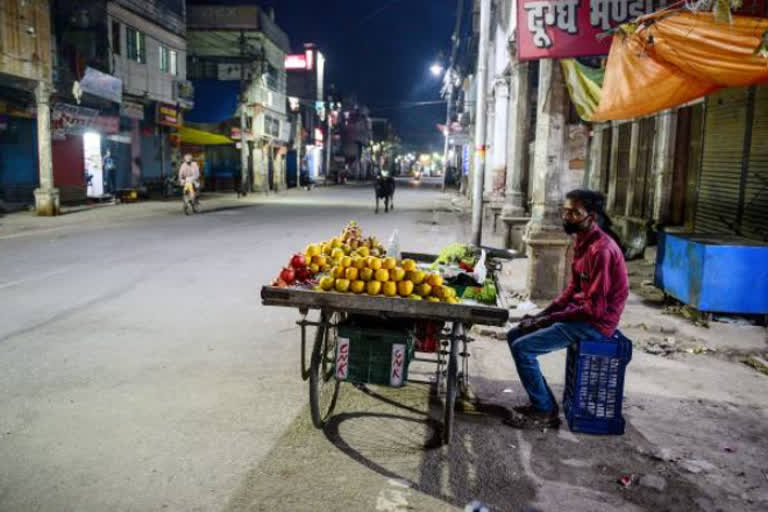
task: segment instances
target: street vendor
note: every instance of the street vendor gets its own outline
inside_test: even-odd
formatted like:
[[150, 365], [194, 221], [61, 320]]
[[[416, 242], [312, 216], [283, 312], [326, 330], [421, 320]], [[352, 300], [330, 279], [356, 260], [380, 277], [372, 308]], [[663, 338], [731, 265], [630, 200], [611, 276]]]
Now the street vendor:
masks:
[[559, 410], [553, 394], [541, 372], [537, 357], [587, 339], [599, 339], [612, 336], [617, 327], [628, 296], [628, 275], [622, 251], [609, 233], [599, 226], [611, 225], [603, 211], [604, 197], [601, 193], [589, 190], [575, 190], [568, 193], [560, 214], [565, 232], [574, 237], [574, 252], [570, 284], [547, 308], [534, 316], [525, 316], [519, 324], [508, 332], [508, 341], [519, 376], [530, 400], [530, 404], [514, 408], [515, 414], [503, 421], [508, 425], [522, 430], [559, 427]]

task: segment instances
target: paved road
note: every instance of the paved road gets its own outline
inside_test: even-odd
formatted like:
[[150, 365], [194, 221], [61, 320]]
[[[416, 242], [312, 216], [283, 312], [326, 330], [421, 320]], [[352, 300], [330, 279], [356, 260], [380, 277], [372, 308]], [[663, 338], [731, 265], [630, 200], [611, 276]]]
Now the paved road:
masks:
[[176, 204], [127, 205], [62, 217], [60, 230], [50, 221], [44, 231], [9, 235], [0, 240], [0, 430], [0, 510], [217, 510], [235, 506], [249, 475], [306, 412], [306, 386], [298, 377], [296, 312], [262, 308], [258, 288], [273, 278], [292, 252], [303, 248], [307, 242], [334, 236], [351, 218], [384, 240], [397, 226], [403, 246], [432, 251], [463, 236], [454, 214], [433, 211], [440, 194], [430, 185], [415, 186], [403, 181], [399, 186], [394, 213], [373, 215], [372, 189], [351, 186], [293, 193], [259, 202], [214, 201], [206, 204], [206, 214], [185, 218]]

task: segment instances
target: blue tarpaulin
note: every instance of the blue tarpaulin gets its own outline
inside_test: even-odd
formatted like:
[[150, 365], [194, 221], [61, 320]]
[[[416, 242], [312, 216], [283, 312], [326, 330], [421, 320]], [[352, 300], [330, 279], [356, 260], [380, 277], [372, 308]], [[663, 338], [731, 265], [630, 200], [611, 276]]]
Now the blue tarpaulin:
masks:
[[185, 120], [194, 123], [219, 123], [235, 117], [240, 89], [240, 81], [200, 80], [193, 81], [195, 96], [194, 109], [184, 115]]

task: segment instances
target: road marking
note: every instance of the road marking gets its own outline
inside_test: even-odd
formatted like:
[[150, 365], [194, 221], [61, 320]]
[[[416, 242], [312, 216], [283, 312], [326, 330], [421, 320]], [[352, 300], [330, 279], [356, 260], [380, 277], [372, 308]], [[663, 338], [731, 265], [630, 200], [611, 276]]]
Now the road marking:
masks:
[[408, 501], [408, 497], [412, 495], [410, 482], [398, 479], [389, 479], [388, 484], [393, 488], [385, 488], [380, 491], [376, 501], [376, 510], [383, 512], [405, 512], [413, 510]]
[[10, 288], [27, 282], [43, 280], [57, 275], [63, 274], [71, 270], [70, 268], [67, 268], [49, 272], [13, 281], [6, 282], [4, 283], [0, 283], [0, 289]]

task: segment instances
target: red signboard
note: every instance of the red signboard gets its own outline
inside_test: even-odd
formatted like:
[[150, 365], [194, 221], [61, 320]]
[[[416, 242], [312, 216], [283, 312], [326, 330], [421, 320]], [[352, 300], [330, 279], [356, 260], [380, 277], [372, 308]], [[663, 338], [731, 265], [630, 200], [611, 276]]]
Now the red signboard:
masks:
[[301, 54], [294, 54], [290, 55], [286, 55], [284, 61], [285, 69], [290, 70], [304, 70], [308, 69], [307, 64], [306, 56]]
[[[560, 58], [607, 55], [610, 49], [612, 37], [596, 37], [621, 24], [675, 3], [675, 0], [518, 0], [518, 55], [521, 60], [548, 58]], [[736, 13], [742, 15], [765, 16], [765, 0], [744, 0], [744, 6]]]

